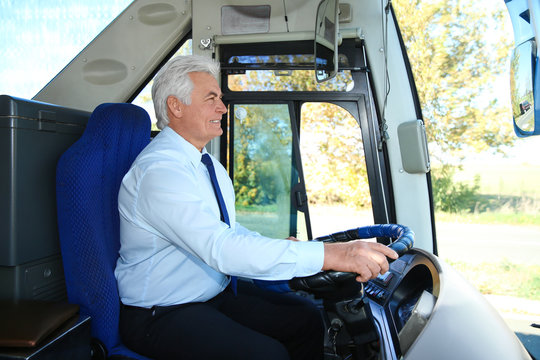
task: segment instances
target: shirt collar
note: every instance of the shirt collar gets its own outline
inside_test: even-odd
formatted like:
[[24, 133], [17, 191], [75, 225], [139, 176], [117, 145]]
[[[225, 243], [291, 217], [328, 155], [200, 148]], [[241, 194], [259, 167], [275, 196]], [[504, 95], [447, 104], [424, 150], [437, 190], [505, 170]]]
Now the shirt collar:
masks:
[[178, 148], [183, 154], [183, 156], [187, 156], [188, 160], [192, 163], [194, 167], [200, 166], [202, 155], [208, 152], [204, 146], [202, 153], [199, 150], [171, 128], [167, 126], [161, 132], [165, 136], [171, 139], [174, 144], [177, 144]]

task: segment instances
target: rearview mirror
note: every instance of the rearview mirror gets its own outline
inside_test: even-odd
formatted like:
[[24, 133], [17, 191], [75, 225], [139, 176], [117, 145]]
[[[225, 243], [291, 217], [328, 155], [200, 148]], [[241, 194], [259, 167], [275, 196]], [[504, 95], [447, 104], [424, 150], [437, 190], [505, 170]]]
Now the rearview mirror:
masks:
[[315, 74], [317, 82], [324, 82], [336, 76], [338, 68], [338, 0], [322, 0], [318, 6], [316, 18], [314, 47], [315, 69]]

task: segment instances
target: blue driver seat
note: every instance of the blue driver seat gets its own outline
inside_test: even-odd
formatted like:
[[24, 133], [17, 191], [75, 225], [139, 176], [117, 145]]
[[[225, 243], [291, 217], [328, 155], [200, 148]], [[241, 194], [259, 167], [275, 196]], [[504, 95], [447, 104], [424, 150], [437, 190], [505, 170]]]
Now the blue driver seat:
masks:
[[61, 157], [57, 165], [56, 182], [59, 235], [69, 303], [79, 304], [81, 315], [91, 315], [91, 330], [94, 343], [105, 347], [105, 351], [109, 358], [148, 359], [127, 349], [121, 342], [118, 329], [119, 321], [120, 303], [114, 271], [120, 245], [119, 234], [118, 191], [123, 177], [138, 154], [150, 142], [150, 118], [145, 110], [133, 104], [118, 104], [108, 103], [99, 105], [91, 115], [83, 135]]

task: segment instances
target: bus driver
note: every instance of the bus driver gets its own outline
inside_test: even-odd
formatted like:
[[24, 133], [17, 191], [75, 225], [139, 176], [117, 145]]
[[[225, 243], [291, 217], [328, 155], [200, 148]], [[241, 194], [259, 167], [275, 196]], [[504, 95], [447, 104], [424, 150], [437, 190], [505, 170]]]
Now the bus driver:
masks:
[[294, 294], [280, 294], [261, 289], [246, 281], [239, 282], [237, 291], [231, 284], [231, 276], [268, 280], [284, 280], [299, 276], [308, 276], [323, 270], [356, 272], [358, 281], [367, 281], [388, 270], [387, 257], [395, 259], [398, 254], [382, 244], [357, 240], [345, 243], [324, 244], [319, 242], [290, 241], [295, 239], [271, 239], [249, 230], [235, 222], [234, 190], [225, 168], [205, 150], [205, 144], [222, 133], [221, 120], [227, 110], [221, 99], [221, 91], [218, 84], [219, 64], [203, 57], [186, 56], [173, 58], [157, 73], [152, 90], [158, 125], [162, 130], [137, 158], [123, 180], [119, 194], [121, 249], [115, 272], [122, 301], [120, 331], [123, 342], [134, 351], [154, 359], [273, 359], [323, 359], [324, 328], [319, 311], [310, 301]]

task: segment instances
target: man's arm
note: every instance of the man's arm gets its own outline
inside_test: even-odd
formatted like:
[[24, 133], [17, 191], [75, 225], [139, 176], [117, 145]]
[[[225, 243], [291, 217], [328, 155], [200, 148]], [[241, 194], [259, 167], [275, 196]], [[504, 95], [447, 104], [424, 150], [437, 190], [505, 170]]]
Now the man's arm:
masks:
[[340, 243], [324, 243], [324, 259], [323, 270], [331, 270], [347, 272], [353, 272], [357, 274], [357, 281], [364, 282], [376, 277], [379, 273], [383, 274], [390, 268], [386, 257], [397, 260], [398, 256], [396, 252], [383, 244], [358, 240]]

